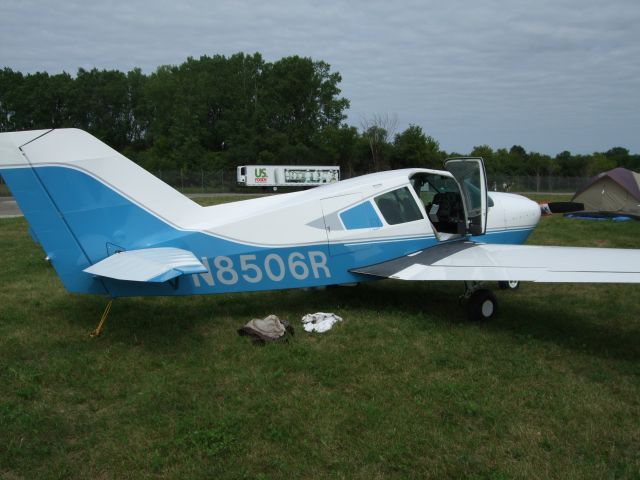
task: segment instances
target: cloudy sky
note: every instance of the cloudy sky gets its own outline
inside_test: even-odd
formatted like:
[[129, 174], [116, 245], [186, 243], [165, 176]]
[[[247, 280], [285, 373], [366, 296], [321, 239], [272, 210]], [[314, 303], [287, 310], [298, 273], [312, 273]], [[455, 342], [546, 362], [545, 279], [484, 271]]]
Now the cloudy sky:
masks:
[[327, 62], [342, 75], [342, 94], [351, 101], [348, 122], [359, 127], [363, 118], [386, 114], [398, 116], [398, 131], [412, 123], [419, 125], [448, 151], [468, 153], [474, 145], [488, 144], [495, 148], [519, 144], [530, 150], [553, 154], [565, 149], [580, 153], [605, 150], [618, 145], [640, 153], [640, 0], [501, 0], [397, 1], [358, 0], [290, 1], [174, 0], [56, 1], [2, 0], [0, 11], [0, 65], [21, 71], [76, 72], [78, 67], [130, 69], [137, 66], [150, 73], [160, 64], [179, 64], [189, 56], [260, 52], [268, 61], [295, 54]]

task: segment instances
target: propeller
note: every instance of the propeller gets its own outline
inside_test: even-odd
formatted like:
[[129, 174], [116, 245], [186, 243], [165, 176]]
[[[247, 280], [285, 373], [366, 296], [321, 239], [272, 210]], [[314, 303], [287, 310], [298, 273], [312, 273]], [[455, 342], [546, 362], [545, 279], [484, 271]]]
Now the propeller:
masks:
[[549, 202], [547, 203], [540, 203], [541, 213], [544, 215], [549, 215], [555, 213], [566, 213], [582, 211], [584, 210], [584, 204], [576, 202]]

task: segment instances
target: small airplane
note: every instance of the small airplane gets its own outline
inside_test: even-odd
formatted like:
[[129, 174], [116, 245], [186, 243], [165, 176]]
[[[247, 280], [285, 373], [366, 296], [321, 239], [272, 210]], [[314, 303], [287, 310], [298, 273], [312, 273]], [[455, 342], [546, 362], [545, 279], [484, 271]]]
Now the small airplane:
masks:
[[[445, 280], [465, 281], [469, 317], [473, 319], [491, 318], [497, 310], [496, 297], [484, 282], [499, 281], [501, 287], [515, 288], [519, 281], [640, 283], [640, 249], [583, 248], [522, 245], [540, 219], [542, 206], [520, 195], [489, 192], [482, 158], [454, 158], [446, 161], [444, 171], [416, 168], [374, 173], [307, 190], [206, 207], [200, 206], [88, 133], [77, 129], [57, 129], [0, 133], [0, 172], [28, 221], [33, 239], [40, 244], [68, 292], [105, 295], [111, 299], [94, 334], [99, 334], [112, 302], [117, 297], [192, 295], [344, 285], [385, 278], [426, 281]], [[555, 211], [552, 204], [543, 207], [543, 211]]]

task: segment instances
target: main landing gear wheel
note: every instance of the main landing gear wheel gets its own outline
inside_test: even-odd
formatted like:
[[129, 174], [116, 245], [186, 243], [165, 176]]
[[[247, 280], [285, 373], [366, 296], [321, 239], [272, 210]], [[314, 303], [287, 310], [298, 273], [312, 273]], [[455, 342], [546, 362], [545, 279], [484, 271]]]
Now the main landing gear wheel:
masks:
[[497, 300], [493, 292], [487, 289], [479, 289], [472, 293], [468, 299], [467, 308], [467, 314], [470, 321], [478, 321], [491, 319], [496, 315], [498, 307]]
[[515, 290], [519, 288], [519, 281], [500, 281], [499, 280], [498, 285], [501, 290]]

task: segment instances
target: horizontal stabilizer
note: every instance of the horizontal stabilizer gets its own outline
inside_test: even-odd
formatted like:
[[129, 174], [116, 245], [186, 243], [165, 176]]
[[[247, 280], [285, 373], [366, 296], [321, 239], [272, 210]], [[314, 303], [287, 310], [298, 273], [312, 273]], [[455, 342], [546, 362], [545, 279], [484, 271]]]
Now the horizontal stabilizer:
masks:
[[84, 272], [98, 276], [120, 280], [158, 283], [167, 281], [184, 274], [206, 273], [207, 269], [195, 256], [192, 252], [176, 248], [151, 248], [145, 249], [125, 251], [112, 255], [84, 270]]
[[462, 241], [442, 244], [402, 257], [378, 264], [350, 270], [354, 272], [378, 277], [409, 280], [516, 281], [586, 283], [640, 283], [640, 250], [624, 249], [485, 244]]

